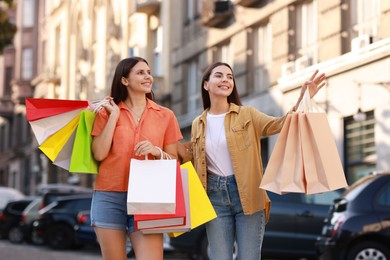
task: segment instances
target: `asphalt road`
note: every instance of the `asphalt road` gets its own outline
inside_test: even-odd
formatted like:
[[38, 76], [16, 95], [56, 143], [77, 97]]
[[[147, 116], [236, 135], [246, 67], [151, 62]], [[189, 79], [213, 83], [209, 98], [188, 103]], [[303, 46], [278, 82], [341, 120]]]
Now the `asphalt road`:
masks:
[[[13, 244], [6, 240], [2, 239], [0, 242], [0, 260], [53, 260], [51, 259], [59, 260], [102, 260], [99, 248], [95, 247], [86, 247], [82, 249], [75, 250], [59, 251], [52, 250], [45, 246], [37, 246], [24, 243], [22, 244]], [[164, 259], [169, 260], [188, 260], [189, 258], [182, 254], [177, 253], [173, 252], [166, 252]], [[136, 259], [134, 258], [128, 258], [131, 259]]]

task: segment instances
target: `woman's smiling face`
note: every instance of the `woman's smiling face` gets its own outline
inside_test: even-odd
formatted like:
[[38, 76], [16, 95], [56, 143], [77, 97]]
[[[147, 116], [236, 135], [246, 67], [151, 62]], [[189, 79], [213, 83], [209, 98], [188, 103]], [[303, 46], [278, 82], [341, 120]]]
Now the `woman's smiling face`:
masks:
[[228, 97], [232, 92], [234, 87], [233, 74], [229, 67], [222, 65], [221, 66], [215, 67], [212, 71], [210, 75], [209, 80], [205, 82], [204, 87], [209, 93], [209, 95], [221, 96]]

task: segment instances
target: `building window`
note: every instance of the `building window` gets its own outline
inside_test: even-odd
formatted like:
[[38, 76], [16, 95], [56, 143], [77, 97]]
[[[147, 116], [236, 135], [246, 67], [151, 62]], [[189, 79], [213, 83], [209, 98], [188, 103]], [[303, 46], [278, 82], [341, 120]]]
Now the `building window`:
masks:
[[32, 79], [33, 75], [33, 52], [32, 48], [24, 48], [22, 54], [22, 79], [24, 80], [28, 80]]
[[366, 120], [357, 123], [352, 116], [344, 119], [344, 136], [345, 168], [349, 183], [352, 183], [371, 172], [375, 170], [376, 166], [375, 164], [376, 158], [375, 131], [375, 119], [373, 110], [366, 113]]
[[271, 24], [267, 24], [253, 29], [253, 67], [254, 65], [253, 73], [253, 83], [255, 92], [262, 92], [267, 90], [269, 86], [269, 82], [268, 69], [272, 60], [272, 39]]
[[226, 43], [224, 43], [213, 48], [213, 61], [215, 62], [219, 61], [227, 63], [232, 66], [233, 62], [233, 51], [231, 47], [230, 42]]
[[29, 28], [34, 26], [35, 22], [35, 0], [24, 0], [22, 9], [23, 11], [22, 20], [22, 24], [24, 28]]
[[317, 14], [317, 4], [316, 0], [311, 1], [305, 1], [295, 7], [295, 51], [294, 55], [296, 60], [295, 70], [298, 71], [304, 68], [313, 64], [317, 63], [317, 33], [318, 29], [317, 22], [318, 19]]
[[188, 101], [188, 105], [187, 110], [189, 113], [194, 112], [202, 108], [201, 97], [200, 81], [202, 76], [199, 67], [197, 60], [193, 60], [188, 63], [187, 70], [187, 76], [188, 96], [187, 94]]
[[192, 20], [197, 19], [200, 17], [201, 10], [202, 0], [186, 0], [185, 3], [185, 24], [189, 24]]
[[361, 37], [366, 35], [370, 37], [374, 37], [378, 34], [380, 15], [380, 0], [350, 0], [350, 6], [351, 14], [350, 12], [351, 20], [351, 24], [350, 28], [351, 40], [357, 37]]

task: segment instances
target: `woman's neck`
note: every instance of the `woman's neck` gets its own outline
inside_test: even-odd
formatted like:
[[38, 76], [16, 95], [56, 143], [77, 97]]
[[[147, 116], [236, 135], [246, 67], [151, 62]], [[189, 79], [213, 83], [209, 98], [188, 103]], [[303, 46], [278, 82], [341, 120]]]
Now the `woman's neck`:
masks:
[[216, 115], [226, 113], [230, 110], [229, 109], [230, 106], [226, 99], [222, 100], [215, 100], [211, 101], [210, 106], [209, 113], [212, 114]]
[[147, 101], [145, 95], [141, 95], [143, 96], [133, 96], [129, 97], [124, 101], [129, 107], [134, 108], [144, 108], [146, 105]]

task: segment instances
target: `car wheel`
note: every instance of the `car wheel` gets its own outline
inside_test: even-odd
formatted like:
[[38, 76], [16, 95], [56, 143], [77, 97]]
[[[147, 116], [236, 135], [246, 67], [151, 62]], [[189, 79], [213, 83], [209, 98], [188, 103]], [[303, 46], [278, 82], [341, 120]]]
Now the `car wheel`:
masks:
[[13, 227], [9, 230], [8, 234], [8, 238], [11, 243], [19, 244], [19, 243], [23, 242], [24, 238], [23, 232], [22, 231], [20, 227]]
[[69, 227], [65, 225], [55, 225], [50, 228], [46, 231], [48, 232], [46, 238], [47, 243], [52, 249], [63, 250], [71, 248], [74, 242], [74, 237], [73, 230]]
[[381, 244], [374, 242], [364, 242], [356, 245], [352, 248], [348, 254], [347, 260], [363, 260], [378, 259], [389, 260], [390, 258], [390, 249], [389, 249]]

